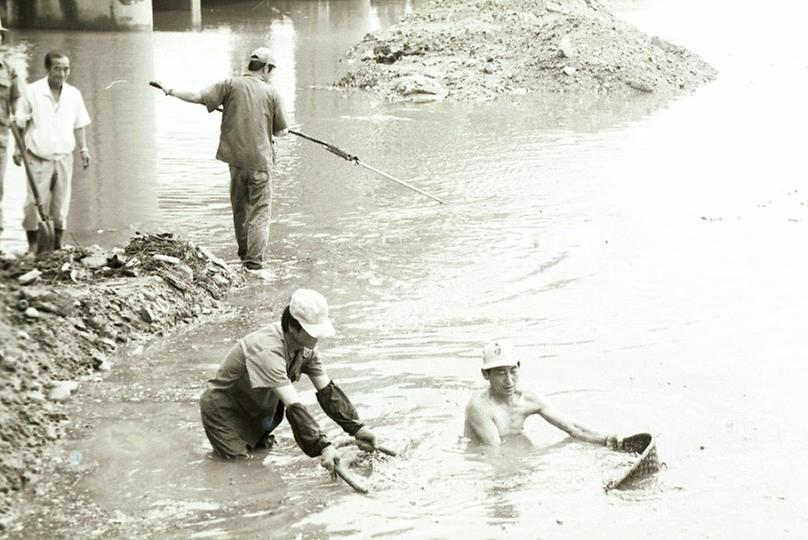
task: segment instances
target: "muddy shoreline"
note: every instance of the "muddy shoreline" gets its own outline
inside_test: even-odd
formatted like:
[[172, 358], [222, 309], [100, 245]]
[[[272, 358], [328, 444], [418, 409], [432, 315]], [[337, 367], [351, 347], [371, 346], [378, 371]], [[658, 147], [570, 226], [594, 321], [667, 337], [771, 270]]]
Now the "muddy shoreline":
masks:
[[204, 248], [167, 234], [134, 235], [125, 248], [108, 251], [97, 248], [72, 247], [31, 258], [9, 257], [0, 260], [0, 295], [2, 302], [0, 313], [0, 425], [0, 533], [8, 528], [16, 516], [16, 498], [23, 489], [37, 482], [39, 473], [47, 466], [45, 454], [53, 442], [60, 439], [69, 423], [68, 407], [72, 396], [83, 384], [101, 380], [117, 360], [151, 339], [163, 336], [180, 326], [187, 326], [219, 309], [221, 301], [232, 288], [242, 283], [242, 276]]
[[650, 36], [614, 16], [605, 6], [596, 0], [433, 0], [392, 27], [375, 34], [369, 34], [346, 54], [347, 73], [333, 84], [336, 88], [364, 90], [389, 101], [427, 102], [440, 100], [457, 101], [489, 101], [505, 95], [523, 95], [529, 93], [562, 93], [627, 96], [654, 93], [670, 96], [688, 92], [715, 78], [717, 71], [694, 53], [654, 36]]

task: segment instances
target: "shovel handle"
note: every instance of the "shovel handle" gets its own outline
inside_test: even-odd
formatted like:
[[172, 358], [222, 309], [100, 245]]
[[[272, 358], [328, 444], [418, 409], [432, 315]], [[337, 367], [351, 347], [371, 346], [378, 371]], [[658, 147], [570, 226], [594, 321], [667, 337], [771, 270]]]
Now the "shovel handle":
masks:
[[378, 451], [385, 454], [389, 456], [393, 456], [393, 457], [397, 456], [397, 452], [384, 446], [379, 445], [375, 447]]
[[358, 446], [363, 450], [370, 452], [378, 451], [389, 456], [397, 457], [397, 453], [393, 450], [381, 445], [372, 446], [369, 444], [361, 442], [357, 442], [357, 446]]
[[47, 221], [48, 217], [45, 213], [41, 203], [40, 195], [36, 185], [26, 153], [26, 149], [24, 140], [17, 125], [11, 121], [9, 126], [14, 138], [20, 153], [26, 174], [27, 179], [33, 195], [38, 212], [42, 221]]

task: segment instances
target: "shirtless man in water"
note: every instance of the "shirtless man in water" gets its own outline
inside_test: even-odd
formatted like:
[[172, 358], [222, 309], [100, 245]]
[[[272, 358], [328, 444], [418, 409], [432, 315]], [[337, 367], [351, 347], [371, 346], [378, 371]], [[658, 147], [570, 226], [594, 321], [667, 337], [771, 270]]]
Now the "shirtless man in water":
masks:
[[555, 409], [542, 397], [527, 391], [518, 390], [518, 384], [520, 363], [517, 352], [513, 345], [505, 339], [489, 343], [483, 350], [482, 376], [489, 382], [489, 388], [472, 396], [466, 408], [465, 417], [465, 436], [485, 445], [496, 446], [501, 445], [503, 437], [522, 433], [525, 420], [531, 415], [538, 415], [576, 439], [613, 448], [619, 448], [621, 440], [615, 435], [603, 435], [571, 420]]

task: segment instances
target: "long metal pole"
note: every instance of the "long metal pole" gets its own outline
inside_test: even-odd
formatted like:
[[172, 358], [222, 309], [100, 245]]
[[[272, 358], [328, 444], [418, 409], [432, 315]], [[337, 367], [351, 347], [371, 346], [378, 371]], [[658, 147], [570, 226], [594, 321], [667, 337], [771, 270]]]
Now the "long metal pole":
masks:
[[446, 204], [443, 200], [429, 193], [406, 182], [396, 178], [365, 163], [357, 159], [355, 163], [386, 178], [434, 200], [441, 204]]
[[[289, 129], [289, 133], [323, 146], [329, 151], [346, 160], [351, 161], [386, 178], [412, 190], [420, 194], [430, 198], [443, 205], [447, 204], [443, 200], [425, 191], [362, 162], [357, 156], [350, 154], [343, 150], [327, 142], [317, 139], [297, 130]], [[165, 89], [158, 82], [152, 81], [148, 84], [167, 93]], [[222, 106], [215, 110], [223, 112]]]
[[416, 192], [432, 199], [441, 204], [446, 204], [443, 200], [402, 180], [398, 179], [363, 162], [356, 156], [348, 153], [341, 149], [327, 142], [317, 139], [297, 130], [289, 129], [290, 133], [325, 147], [329, 151], [345, 159], [363, 167]]

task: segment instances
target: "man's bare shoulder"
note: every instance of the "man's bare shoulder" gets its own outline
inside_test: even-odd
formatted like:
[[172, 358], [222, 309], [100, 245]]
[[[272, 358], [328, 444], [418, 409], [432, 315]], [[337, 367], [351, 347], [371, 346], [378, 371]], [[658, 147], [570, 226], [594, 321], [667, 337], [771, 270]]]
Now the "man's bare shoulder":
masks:
[[480, 420], [493, 417], [495, 405], [491, 399], [488, 390], [482, 390], [474, 393], [470, 398], [465, 409], [465, 417], [467, 422], [473, 420]]
[[546, 398], [540, 394], [527, 390], [522, 390], [522, 402], [526, 405], [533, 409], [537, 412], [549, 406], [549, 404]]
[[490, 407], [490, 397], [487, 390], [482, 390], [474, 393], [470, 398], [466, 406], [466, 412], [468, 413], [471, 411], [478, 411]]

